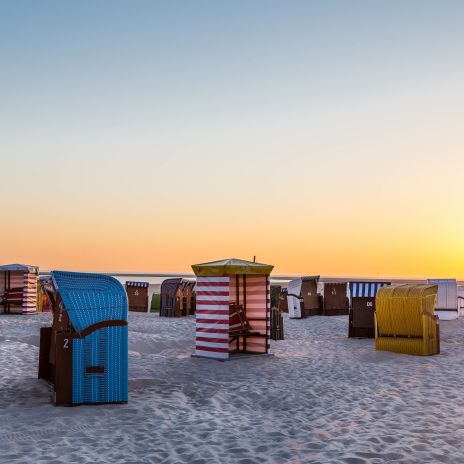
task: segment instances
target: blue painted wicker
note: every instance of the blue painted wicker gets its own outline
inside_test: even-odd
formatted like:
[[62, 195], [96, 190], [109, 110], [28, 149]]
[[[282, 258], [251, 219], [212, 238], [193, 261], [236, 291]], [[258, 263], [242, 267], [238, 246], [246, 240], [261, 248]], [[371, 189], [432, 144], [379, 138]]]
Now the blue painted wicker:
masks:
[[78, 273], [73, 272], [53, 271], [52, 276], [56, 290], [59, 292], [62, 300], [75, 330], [79, 332], [92, 325], [99, 322], [111, 320], [127, 320], [128, 316], [128, 306], [126, 293], [121, 283], [112, 277], [100, 274]]
[[[88, 403], [99, 403], [122, 402], [128, 401], [128, 326], [124, 325], [99, 328], [82, 338], [73, 338], [72, 353], [72, 400], [73, 404]], [[114, 278], [98, 274], [89, 274], [53, 271], [52, 276], [56, 289], [59, 293], [74, 329], [79, 333], [95, 324], [113, 320], [128, 321], [128, 309], [127, 296], [123, 286]], [[92, 372], [88, 373], [86, 369], [91, 366], [104, 366], [103, 372]]]

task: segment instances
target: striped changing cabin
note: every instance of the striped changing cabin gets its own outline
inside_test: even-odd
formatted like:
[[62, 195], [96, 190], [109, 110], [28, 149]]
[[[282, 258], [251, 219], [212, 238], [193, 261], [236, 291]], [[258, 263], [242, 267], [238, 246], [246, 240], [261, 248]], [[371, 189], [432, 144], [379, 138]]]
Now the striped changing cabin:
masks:
[[196, 345], [195, 352], [196, 356], [225, 360], [235, 353], [263, 354], [270, 352], [270, 281], [269, 276], [273, 266], [253, 262], [234, 259], [223, 260], [191, 266], [197, 276], [196, 297]]
[[29, 314], [36, 313], [38, 308], [38, 280], [39, 268], [35, 266], [24, 265], [20, 264], [11, 264], [9, 265], [0, 266], [0, 304], [3, 308], [3, 312], [8, 313], [12, 313]]

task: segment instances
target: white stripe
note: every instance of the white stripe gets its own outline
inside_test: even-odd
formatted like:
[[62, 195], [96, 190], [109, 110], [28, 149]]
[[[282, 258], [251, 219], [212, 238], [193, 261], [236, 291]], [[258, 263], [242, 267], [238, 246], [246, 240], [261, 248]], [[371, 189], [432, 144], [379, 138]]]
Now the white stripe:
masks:
[[229, 320], [229, 314], [220, 315], [212, 314], [198, 314], [197, 312], [197, 317], [198, 319], [219, 320], [223, 321], [224, 320]]
[[213, 287], [197, 285], [196, 292], [229, 292], [229, 287], [227, 286], [217, 286]]
[[214, 295], [210, 296], [203, 295], [199, 295], [197, 298], [197, 302], [200, 301], [223, 301], [228, 303], [229, 299], [229, 296]]
[[216, 348], [227, 348], [228, 346], [228, 340], [221, 343], [214, 342], [198, 341], [197, 339], [196, 343], [196, 347], [199, 348], [203, 347]]
[[228, 304], [226, 305], [223, 304], [219, 305], [220, 304], [214, 305], [210, 305], [202, 304], [197, 301], [196, 309], [199, 310], [214, 310], [227, 311], [229, 310], [229, 306]]
[[228, 359], [229, 355], [228, 353], [222, 353], [216, 352], [204, 351], [200, 349], [196, 349], [195, 354], [198, 356], [219, 359]]
[[197, 277], [197, 284], [199, 284], [203, 282], [222, 282], [229, 283], [230, 278], [228, 277], [207, 277], [199, 276], [201, 277]]
[[219, 338], [227, 340], [227, 344], [228, 342], [229, 334], [222, 333], [218, 333], [200, 332], [196, 332], [196, 336], [200, 337], [209, 338]]

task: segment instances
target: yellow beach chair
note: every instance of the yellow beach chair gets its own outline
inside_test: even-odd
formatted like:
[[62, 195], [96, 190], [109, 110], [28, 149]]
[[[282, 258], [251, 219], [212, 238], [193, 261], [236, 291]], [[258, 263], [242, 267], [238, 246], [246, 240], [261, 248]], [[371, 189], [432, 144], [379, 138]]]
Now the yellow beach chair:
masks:
[[414, 355], [431, 355], [440, 353], [439, 334], [439, 319], [434, 313], [438, 289], [437, 285], [397, 285], [380, 288], [377, 293], [376, 298], [375, 329], [375, 349]]

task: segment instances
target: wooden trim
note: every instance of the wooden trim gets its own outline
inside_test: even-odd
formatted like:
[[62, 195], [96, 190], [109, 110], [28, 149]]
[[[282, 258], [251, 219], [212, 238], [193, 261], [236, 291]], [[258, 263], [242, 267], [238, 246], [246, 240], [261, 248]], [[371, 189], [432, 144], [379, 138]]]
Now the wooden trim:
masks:
[[421, 336], [410, 335], [400, 334], [391, 334], [385, 335], [387, 334], [383, 334], [378, 337], [380, 338], [396, 338], [415, 339], [422, 339], [425, 337]]
[[105, 370], [104, 366], [102, 365], [96, 365], [94, 366], [86, 366], [85, 371], [86, 374], [93, 374], [91, 373], [98, 374], [104, 374]]
[[107, 321], [102, 321], [92, 325], [88, 327], [81, 332], [73, 335], [73, 338], [84, 338], [90, 334], [91, 333], [102, 328], [114, 326], [127, 326], [128, 324], [126, 320], [109, 320]]
[[55, 401], [56, 404], [72, 404], [72, 334], [69, 332], [61, 332], [55, 334], [55, 351], [56, 355], [54, 373], [54, 379]]

